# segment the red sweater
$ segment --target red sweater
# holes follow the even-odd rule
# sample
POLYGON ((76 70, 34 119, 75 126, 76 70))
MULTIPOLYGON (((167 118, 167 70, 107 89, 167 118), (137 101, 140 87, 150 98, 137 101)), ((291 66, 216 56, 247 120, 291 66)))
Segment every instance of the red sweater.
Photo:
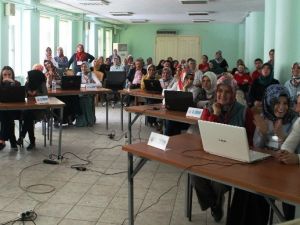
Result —
POLYGON ((198 69, 202 71, 204 73, 208 71, 209 69, 209 63, 204 63, 206 64, 200 64, 198 65, 198 69))
POLYGON ((253 81, 260 77, 261 76, 261 72, 257 71, 259 70, 254 70, 256 71, 253 71, 252 75, 251 73, 252 81, 253 81))
POLYGON ((243 74, 236 72, 234 75, 234 79, 235 79, 239 87, 240 86, 247 84, 251 85, 252 83, 252 79, 248 74, 244 73, 243 74))

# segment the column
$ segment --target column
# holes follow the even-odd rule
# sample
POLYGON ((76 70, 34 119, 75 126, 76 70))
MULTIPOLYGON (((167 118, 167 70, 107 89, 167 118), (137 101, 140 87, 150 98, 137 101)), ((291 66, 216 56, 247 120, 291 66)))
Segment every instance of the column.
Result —
POLYGON ((246 19, 246 32, 245 59, 245 63, 247 67, 251 70, 253 70, 254 66, 253 61, 257 58, 262 58, 263 56, 264 42, 264 13, 262 12, 251 12, 249 16, 246 19))
POLYGON ((240 24, 239 25, 238 31, 239 39, 238 54, 238 58, 244 59, 245 57, 245 22, 244 22, 240 24))
POLYGON ((1 68, 6 65, 8 65, 8 59, 9 61, 8 55, 9 49, 8 36, 9 16, 5 16, 4 13, 5 3, 0 3, 0 25, 1 23, 0 30, 0 63, 1 68))
POLYGON ((276 0, 265 0, 265 19, 264 24, 265 22, 264 31, 264 56, 263 61, 266 62, 269 60, 269 54, 268 54, 270 49, 274 49, 275 47, 275 35, 276 11, 276 0))
POLYGON ((300 9, 300 0, 288 0, 290 1, 282 0, 276 0, 276 16, 275 39, 275 69, 274 73, 277 80, 278 78, 280 82, 284 82, 290 78, 290 70, 291 64, 297 61, 300 61, 300 43, 299 45, 300 30, 298 27, 300 19, 299 9, 300 9))

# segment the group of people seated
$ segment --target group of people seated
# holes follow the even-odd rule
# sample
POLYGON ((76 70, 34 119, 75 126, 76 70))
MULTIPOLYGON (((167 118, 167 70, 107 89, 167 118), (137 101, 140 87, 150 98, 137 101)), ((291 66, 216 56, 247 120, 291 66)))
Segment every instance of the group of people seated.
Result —
MULTIPOLYGON (((208 61, 206 54, 202 58, 202 63, 197 66, 196 62, 193 58, 179 61, 170 59, 161 60, 158 66, 151 64, 143 66, 143 60, 138 58, 135 62, 135 67, 128 72, 127 79, 127 84, 134 88, 145 89, 144 80, 155 79, 160 81, 161 89, 192 92, 195 105, 203 110, 201 119, 209 121, 245 127, 247 132, 249 145, 260 148, 266 148, 274 150, 274 157, 283 164, 299 164, 300 154, 300 131, 299 127, 300 121, 298 117, 300 112, 300 63, 293 63, 290 78, 283 84, 274 78, 274 49, 269 51, 270 59, 266 64, 259 58, 254 60, 255 70, 251 73, 242 60, 238 60, 236 68, 230 71, 221 51, 217 51, 214 59, 208 61)), ((263 225, 268 223, 270 207, 263 197, 239 189, 235 189, 230 212, 227 222, 231 225, 240 224, 254 224, 263 225)), ((229 186, 192 175, 192 183, 196 190, 197 196, 202 210, 210 209, 215 221, 219 222, 223 216, 224 194, 229 190, 229 186)), ((187 129, 191 132, 198 132, 187 124, 171 121, 166 121, 165 134, 170 136, 178 134, 187 129)), ((283 202, 282 205, 284 214, 287 220, 293 219, 295 215, 295 206, 283 202)), ((149 123, 155 123, 156 118, 148 118, 149 123)), ((149 99, 146 104, 157 103, 149 99)))

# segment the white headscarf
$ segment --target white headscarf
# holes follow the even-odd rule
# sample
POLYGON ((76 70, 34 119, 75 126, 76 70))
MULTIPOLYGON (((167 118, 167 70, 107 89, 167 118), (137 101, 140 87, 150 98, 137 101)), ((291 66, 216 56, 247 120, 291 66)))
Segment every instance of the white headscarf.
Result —
POLYGON ((211 84, 211 88, 209 90, 203 89, 206 91, 207 95, 211 95, 212 94, 216 91, 217 83, 217 77, 215 73, 210 71, 206 71, 208 72, 205 72, 202 78, 203 79, 204 77, 208 77, 210 80, 211 84))

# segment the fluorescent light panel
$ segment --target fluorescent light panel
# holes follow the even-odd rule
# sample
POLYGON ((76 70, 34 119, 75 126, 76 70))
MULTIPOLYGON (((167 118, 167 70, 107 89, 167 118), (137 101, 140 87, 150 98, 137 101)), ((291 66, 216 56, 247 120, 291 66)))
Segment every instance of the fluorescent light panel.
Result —
POLYGON ((78 0, 79 4, 84 5, 107 5, 111 2, 104 0, 79 0, 79 2, 78 0))
POLYGON ((208 23, 212 21, 211 19, 195 19, 193 20, 192 21, 192 22, 197 23, 208 23))
POLYGON ((150 20, 144 19, 134 19, 136 20, 131 20, 132 23, 146 23, 150 20))
POLYGON ((209 15, 209 12, 188 12, 188 15, 191 16, 205 16, 209 15))
POLYGON ((133 12, 110 12, 111 15, 116 16, 129 16, 133 15, 133 12))
POLYGON ((208 0, 180 0, 181 4, 207 4, 208 2, 208 0))

